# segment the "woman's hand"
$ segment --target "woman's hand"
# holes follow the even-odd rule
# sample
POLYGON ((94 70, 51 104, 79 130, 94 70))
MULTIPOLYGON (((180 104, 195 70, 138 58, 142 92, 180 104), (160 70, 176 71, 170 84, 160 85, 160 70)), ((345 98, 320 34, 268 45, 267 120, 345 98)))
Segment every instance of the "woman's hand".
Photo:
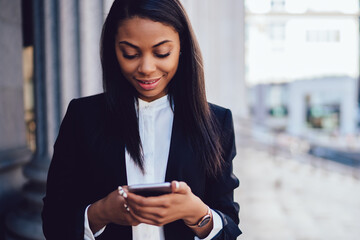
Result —
POLYGON ((196 196, 192 193, 190 187, 184 182, 180 182, 172 181, 172 193, 154 197, 144 197, 131 193, 126 190, 127 194, 127 203, 130 209, 130 214, 132 218, 141 223, 144 223, 159 226, 181 219, 187 224, 190 225, 196 224, 207 212, 207 206, 196 196))
MULTIPOLYGON (((105 196, 107 197, 101 199, 93 204, 88 208, 88 214, 89 224, 91 229, 94 234, 109 223, 113 223, 121 225, 128 225, 135 226, 141 223, 136 219, 127 211, 125 206, 126 200, 124 197, 120 195, 118 189, 105 196)), ((122 188, 126 189, 126 185, 122 188)))

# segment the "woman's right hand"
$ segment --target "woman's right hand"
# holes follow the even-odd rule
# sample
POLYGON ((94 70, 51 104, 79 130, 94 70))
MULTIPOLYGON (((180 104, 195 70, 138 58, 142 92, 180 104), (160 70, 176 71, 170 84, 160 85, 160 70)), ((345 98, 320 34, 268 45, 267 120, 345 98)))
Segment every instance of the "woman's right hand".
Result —
MULTIPOLYGON (((131 214, 127 211, 125 206, 126 202, 125 198, 119 194, 119 190, 117 188, 116 190, 107 195, 106 197, 92 204, 88 209, 88 219, 90 227, 93 233, 97 232, 105 226, 110 223, 114 223, 120 225, 138 226, 139 222, 133 218, 131 214)), ((124 185, 123 188, 127 188, 124 185)))

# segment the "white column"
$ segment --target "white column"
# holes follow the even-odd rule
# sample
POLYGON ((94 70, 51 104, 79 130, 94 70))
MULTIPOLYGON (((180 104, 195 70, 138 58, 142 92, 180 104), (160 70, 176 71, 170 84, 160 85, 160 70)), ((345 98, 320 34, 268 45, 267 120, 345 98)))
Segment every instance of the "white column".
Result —
POLYGON ((358 84, 356 79, 355 79, 347 78, 349 79, 344 79, 341 84, 341 85, 346 93, 342 98, 341 100, 340 111, 340 132, 343 134, 354 134, 356 133, 357 123, 357 112, 358 114, 357 105, 357 100, 358 84))
POLYGON ((102 76, 100 60, 100 53, 99 46, 100 41, 101 29, 103 22, 103 4, 102 0, 79 0, 80 20, 80 43, 79 45, 80 49, 81 67, 81 95, 84 96, 91 95, 102 92, 102 76))
MULTIPOLYGON (((60 69, 59 64, 60 60, 59 39, 59 28, 57 4, 54 0, 44 0, 44 44, 45 50, 44 54, 45 60, 45 74, 46 100, 46 111, 47 133, 47 141, 48 155, 51 156, 53 152, 53 145, 57 136, 62 116, 61 111, 60 78, 60 69)), ((62 107, 66 109, 66 106, 62 107)))
POLYGON ((288 104, 289 113, 288 118, 288 124, 287 129, 289 133, 298 136, 300 136, 305 128, 306 114, 305 97, 306 91, 302 88, 302 84, 298 82, 292 82, 289 86, 289 92, 288 97, 289 95, 288 104))
POLYGON ((254 89, 255 101, 253 106, 254 114, 254 119, 255 123, 259 125, 263 125, 267 119, 267 114, 268 116, 266 102, 266 97, 267 85, 265 85, 261 84, 254 87, 254 89))
POLYGON ((78 11, 78 1, 70 0, 63 0, 59 1, 60 21, 60 61, 61 69, 60 67, 61 84, 62 104, 61 102, 62 110, 62 115, 64 115, 66 111, 66 107, 73 98, 80 97, 81 93, 80 69, 79 42, 78 11))

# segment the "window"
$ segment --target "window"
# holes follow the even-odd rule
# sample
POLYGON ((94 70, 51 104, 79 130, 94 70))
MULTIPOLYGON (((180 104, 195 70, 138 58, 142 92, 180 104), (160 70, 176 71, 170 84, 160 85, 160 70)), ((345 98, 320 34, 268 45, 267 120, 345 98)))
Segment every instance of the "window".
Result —
POLYGON ((307 30, 306 33, 306 41, 309 42, 339 42, 340 40, 340 34, 339 30, 307 30))
POLYGON ((278 12, 286 10, 285 9, 285 0, 272 0, 271 3, 271 7, 272 11, 278 11, 278 12))
POLYGON ((269 31, 268 29, 269 37, 271 40, 280 41, 278 40, 282 41, 285 40, 285 35, 286 37, 285 30, 285 24, 283 23, 273 23, 269 25, 269 31))

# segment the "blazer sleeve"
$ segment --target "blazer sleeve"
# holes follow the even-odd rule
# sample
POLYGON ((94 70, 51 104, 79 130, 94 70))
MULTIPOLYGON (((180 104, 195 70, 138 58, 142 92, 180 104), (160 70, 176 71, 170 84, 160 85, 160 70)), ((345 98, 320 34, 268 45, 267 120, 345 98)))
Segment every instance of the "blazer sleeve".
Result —
POLYGON ((210 180, 210 184, 207 184, 208 188, 206 192, 209 200, 208 205, 217 212, 221 218, 223 223, 223 228, 212 240, 235 240, 241 233, 241 232, 238 226, 239 222, 239 204, 234 201, 234 189, 239 186, 239 181, 233 173, 233 169, 232 162, 236 154, 235 138, 232 115, 230 110, 226 109, 222 123, 222 132, 221 141, 223 145, 225 163, 222 171, 220 175, 210 180))
POLYGON ((67 112, 62 122, 58 136, 54 146, 54 154, 49 169, 46 190, 46 194, 43 200, 43 209, 42 213, 43 227, 43 232, 47 240, 66 239, 83 239, 84 235, 84 214, 86 207, 86 202, 82 201, 80 196, 83 194, 83 190, 86 185, 84 177, 86 167, 84 157, 80 155, 81 144, 77 135, 76 117, 78 110, 76 108, 75 99, 69 105, 67 112))

